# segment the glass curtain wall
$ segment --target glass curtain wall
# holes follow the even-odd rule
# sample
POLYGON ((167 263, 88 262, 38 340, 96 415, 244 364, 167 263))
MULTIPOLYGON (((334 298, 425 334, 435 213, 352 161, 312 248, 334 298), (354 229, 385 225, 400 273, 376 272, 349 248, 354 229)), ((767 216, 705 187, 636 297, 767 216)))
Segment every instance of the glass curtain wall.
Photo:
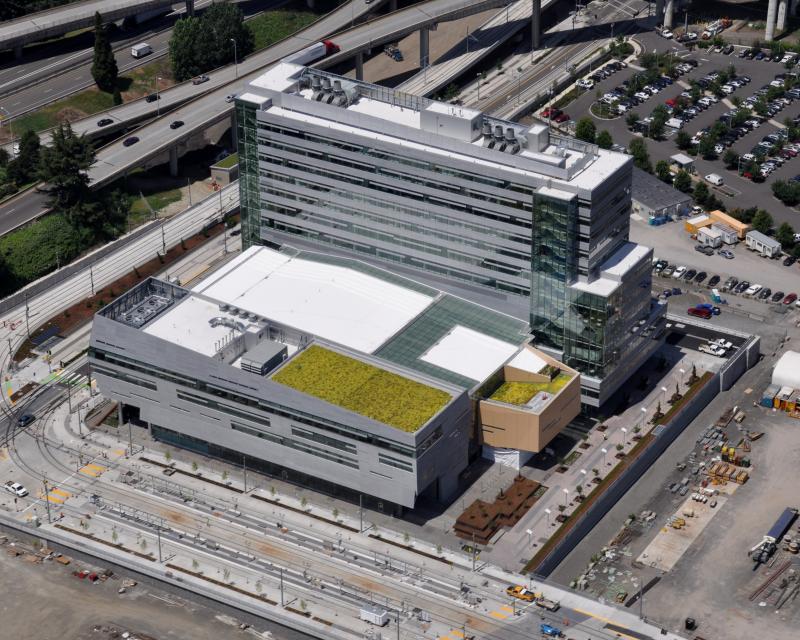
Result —
POLYGON ((237 135, 239 147, 239 175, 240 207, 243 250, 260 243, 260 207, 258 153, 257 128, 256 115, 257 109, 256 105, 236 100, 235 108, 237 135))

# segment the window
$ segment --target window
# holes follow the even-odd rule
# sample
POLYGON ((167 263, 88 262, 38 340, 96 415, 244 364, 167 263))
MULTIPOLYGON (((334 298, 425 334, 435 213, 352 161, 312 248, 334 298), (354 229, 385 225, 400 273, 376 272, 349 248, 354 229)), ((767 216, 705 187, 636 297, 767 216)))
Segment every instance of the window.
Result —
POLYGON ((378 458, 380 463, 389 466, 409 472, 413 472, 413 466, 409 463, 392 458, 383 454, 379 454, 378 458))

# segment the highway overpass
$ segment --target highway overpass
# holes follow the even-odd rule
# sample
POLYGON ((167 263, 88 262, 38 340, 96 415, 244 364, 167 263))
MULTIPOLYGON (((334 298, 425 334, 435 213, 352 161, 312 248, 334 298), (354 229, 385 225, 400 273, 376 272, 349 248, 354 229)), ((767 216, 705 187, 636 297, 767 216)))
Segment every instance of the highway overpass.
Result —
MULTIPOLYGON (((95 13, 100 12, 105 22, 110 22, 134 15, 157 9, 170 10, 176 0, 88 0, 84 2, 75 3, 28 15, 15 20, 0 23, 0 50, 13 49, 16 56, 20 57, 24 45, 62 35, 71 31, 93 26, 95 13)), ((194 0, 185 0, 187 11, 193 12, 194 0)))

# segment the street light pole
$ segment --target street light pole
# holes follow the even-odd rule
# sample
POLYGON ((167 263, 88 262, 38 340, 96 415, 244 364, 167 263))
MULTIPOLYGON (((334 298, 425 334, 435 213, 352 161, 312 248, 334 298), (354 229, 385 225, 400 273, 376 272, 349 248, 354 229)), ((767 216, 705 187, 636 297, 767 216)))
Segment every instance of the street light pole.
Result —
POLYGON ((160 116, 160 102, 159 83, 162 79, 163 78, 157 76, 155 79, 156 96, 157 108, 157 116, 160 116))
POLYGON ((480 101, 480 91, 481 75, 479 72, 477 75, 477 100, 480 101))
POLYGON ((235 39, 234 38, 230 38, 230 42, 232 42, 234 47, 234 51, 235 73, 235 77, 238 78, 238 63, 237 44, 235 39))

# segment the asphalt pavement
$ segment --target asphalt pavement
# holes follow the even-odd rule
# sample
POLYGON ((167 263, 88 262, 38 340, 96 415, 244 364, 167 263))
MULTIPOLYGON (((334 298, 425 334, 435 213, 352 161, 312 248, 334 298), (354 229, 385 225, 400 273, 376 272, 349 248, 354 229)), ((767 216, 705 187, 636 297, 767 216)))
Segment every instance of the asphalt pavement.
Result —
MULTIPOLYGON (((24 59, 15 61, 9 52, 5 54, 5 61, 0 64, 0 105, 3 116, 13 118, 94 85, 91 70, 93 47, 93 31, 70 38, 25 48, 24 59)), ((109 33, 120 75, 168 53, 168 45, 174 22, 185 14, 185 4, 179 3, 182 8, 171 12, 167 16, 149 21, 137 27, 122 29, 113 28, 109 33), (145 41, 153 47, 154 53, 137 60, 130 55, 130 45, 145 41)), ((239 0, 245 19, 282 3, 280 0, 239 0)), ((212 0, 197 0, 195 8, 198 12, 212 3, 212 0)))
MULTIPOLYGON (((691 53, 684 47, 650 32, 638 34, 637 39, 647 51, 672 51, 677 59, 693 58, 700 63, 694 71, 681 77, 672 85, 632 110, 643 118, 649 115, 656 106, 686 90, 689 79, 699 78, 714 70, 723 70, 732 64, 739 75, 748 75, 752 81, 732 94, 743 99, 753 94, 757 89, 773 80, 776 74, 786 71, 780 63, 739 59, 740 46, 731 56, 700 50, 691 53)), ((727 171, 721 159, 707 160, 697 157, 695 161, 698 178, 714 172, 723 177, 726 187, 734 194, 729 198, 724 191, 714 190, 715 194, 726 204, 727 208, 756 206, 767 209, 778 224, 785 221, 800 229, 800 216, 796 209, 785 206, 772 195, 771 184, 777 179, 788 179, 800 173, 800 157, 788 161, 763 183, 758 184, 737 175, 736 171, 727 171)), ((623 80, 637 72, 635 68, 631 67, 607 78, 564 109, 577 118, 581 114, 590 114, 589 109, 598 91, 604 93, 621 84, 623 80)), ((772 122, 782 123, 786 119, 800 114, 800 101, 796 101, 776 115, 773 121, 765 123, 736 142, 732 148, 739 154, 747 153, 763 136, 778 130, 772 122)), ((732 108, 729 100, 721 100, 686 124, 683 129, 693 135, 703 128, 712 124, 724 113, 732 108)), ((608 120, 594 119, 598 130, 608 129, 616 143, 626 146, 636 135, 629 131, 625 122, 625 116, 608 120)), ((673 131, 664 141, 645 140, 653 164, 680 152, 675 143, 673 131)))

